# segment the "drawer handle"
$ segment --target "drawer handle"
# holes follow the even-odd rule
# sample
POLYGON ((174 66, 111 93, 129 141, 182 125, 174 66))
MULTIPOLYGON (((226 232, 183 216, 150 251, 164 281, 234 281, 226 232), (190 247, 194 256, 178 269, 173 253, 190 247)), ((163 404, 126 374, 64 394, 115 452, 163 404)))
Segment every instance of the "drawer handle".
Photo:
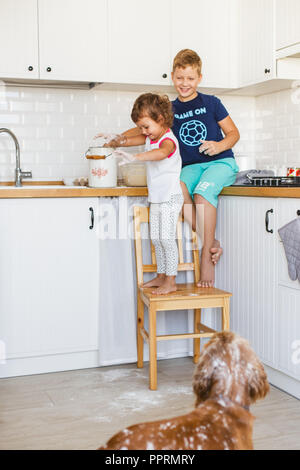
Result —
POLYGON ((269 229, 269 213, 273 213, 273 209, 271 209, 266 211, 265 220, 265 227, 267 232, 269 233, 273 233, 273 229, 269 229))
POLYGON ((89 229, 91 229, 91 231, 94 227, 94 211, 92 207, 89 208, 89 209, 91 212, 91 226, 90 224, 89 229))

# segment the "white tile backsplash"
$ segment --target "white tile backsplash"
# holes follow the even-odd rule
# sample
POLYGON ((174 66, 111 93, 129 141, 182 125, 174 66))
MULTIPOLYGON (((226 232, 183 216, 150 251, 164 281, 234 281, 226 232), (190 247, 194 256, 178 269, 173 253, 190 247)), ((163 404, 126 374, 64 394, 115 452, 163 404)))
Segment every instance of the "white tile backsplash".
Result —
MULTIPOLYGON (((32 170, 33 179, 61 179, 65 177, 88 176, 88 164, 84 156, 91 140, 99 131, 119 133, 133 126, 130 116, 133 103, 140 92, 95 89, 91 90, 58 89, 32 87, 10 87, 0 86, 0 127, 8 127, 15 133, 20 143, 22 170, 32 170)), ((288 90, 255 98, 225 95, 219 96, 239 129, 241 137, 234 149, 236 156, 256 156, 257 168, 276 166, 300 164, 300 100, 295 99, 295 90, 288 90)), ((14 143, 10 137, 2 134, 0 138, 0 180, 14 179, 15 155, 14 143)), ((169 94, 170 99, 174 99, 175 94, 169 94)))
POLYGON ((257 132, 255 138, 257 160, 260 168, 267 166, 279 168, 289 166, 300 166, 300 100, 295 100, 295 93, 299 94, 298 90, 290 89, 262 96, 256 98, 255 106, 256 110, 256 117, 262 121, 262 128, 261 132, 257 132))

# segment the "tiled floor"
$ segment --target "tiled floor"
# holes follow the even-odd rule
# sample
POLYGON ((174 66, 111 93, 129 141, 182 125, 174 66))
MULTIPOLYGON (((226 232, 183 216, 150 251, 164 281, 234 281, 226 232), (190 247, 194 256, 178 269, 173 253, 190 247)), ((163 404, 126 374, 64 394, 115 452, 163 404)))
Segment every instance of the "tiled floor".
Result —
MULTIPOLYGON (((170 359, 158 362, 158 391, 148 390, 148 366, 141 370, 136 368, 135 364, 13 378, 0 380, 0 449, 95 449, 105 442, 115 432, 131 424, 144 421, 170 417, 186 413, 193 408, 194 398, 191 385, 194 365, 190 358, 170 359)), ((256 449, 300 449, 300 401, 271 386, 271 392, 265 399, 252 407, 251 411, 256 417, 254 428, 254 445, 256 449)))

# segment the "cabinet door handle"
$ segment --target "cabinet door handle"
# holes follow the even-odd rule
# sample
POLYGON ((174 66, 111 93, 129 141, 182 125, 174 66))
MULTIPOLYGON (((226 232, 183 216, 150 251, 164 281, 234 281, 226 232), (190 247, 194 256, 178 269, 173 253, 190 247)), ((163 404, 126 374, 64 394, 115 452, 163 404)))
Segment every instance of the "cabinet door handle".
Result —
POLYGON ((92 207, 89 208, 89 209, 91 213, 91 226, 90 224, 89 229, 93 229, 94 227, 94 211, 92 207))
POLYGON ((51 72, 52 68, 51 70, 51 67, 47 67, 46 70, 47 72, 51 72))
POLYGON ((271 209, 266 211, 265 220, 265 227, 267 232, 269 233, 273 233, 273 229, 269 229, 269 213, 273 213, 273 209, 271 209))
POLYGON ((33 71, 33 66, 28 66, 28 71, 33 71))
POLYGON ((167 74, 165 72, 162 76, 163 78, 167 78, 167 74))
POLYGON ((297 210, 297 216, 300 216, 300 210, 297 210))

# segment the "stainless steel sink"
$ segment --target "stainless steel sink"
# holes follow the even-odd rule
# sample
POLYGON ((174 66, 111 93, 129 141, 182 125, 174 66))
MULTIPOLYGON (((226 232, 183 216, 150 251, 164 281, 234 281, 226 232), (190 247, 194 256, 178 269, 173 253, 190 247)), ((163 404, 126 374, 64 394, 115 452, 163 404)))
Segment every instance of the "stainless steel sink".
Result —
POLYGON ((17 187, 13 185, 5 186, 1 186, 0 184, 0 191, 1 189, 5 189, 16 190, 14 189, 20 190, 31 189, 29 190, 36 189, 59 189, 57 190, 66 189, 76 189, 85 188, 85 186, 76 186, 56 185, 24 185, 20 187, 17 187))

